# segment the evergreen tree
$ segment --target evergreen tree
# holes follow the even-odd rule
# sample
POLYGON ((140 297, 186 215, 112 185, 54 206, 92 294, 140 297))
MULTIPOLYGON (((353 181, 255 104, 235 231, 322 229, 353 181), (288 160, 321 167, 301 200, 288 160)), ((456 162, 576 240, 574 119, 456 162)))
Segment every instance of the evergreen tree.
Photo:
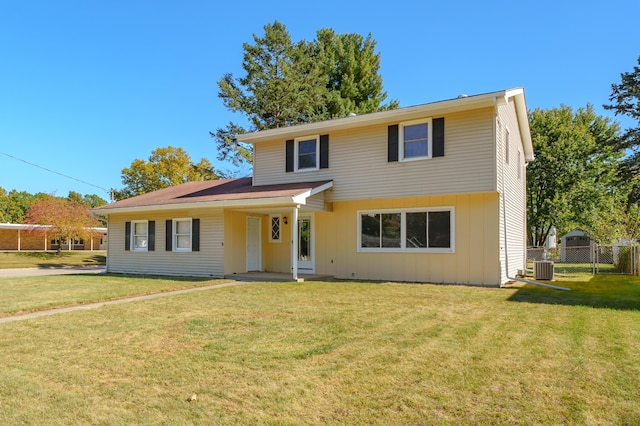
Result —
POLYGON ((334 30, 324 29, 317 32, 317 40, 293 42, 284 25, 277 21, 265 26, 263 38, 253 34, 254 44, 243 43, 244 55, 242 65, 245 75, 237 79, 230 73, 224 75, 218 82, 219 96, 228 110, 245 115, 249 124, 248 128, 233 122, 209 134, 217 141, 218 159, 230 161, 235 165, 252 162, 252 148, 237 141, 236 135, 248 132, 276 128, 346 116, 349 112, 362 113, 398 107, 397 100, 383 106, 386 94, 382 89, 382 79, 379 74, 380 55, 375 52, 375 43, 369 35, 366 39, 357 34, 335 34, 334 30))
POLYGON ((628 154, 621 166, 620 171, 626 180, 635 182, 634 186, 629 198, 630 202, 635 203, 640 202, 640 180, 639 176, 640 172, 640 56, 637 61, 639 66, 635 66, 632 72, 621 73, 621 84, 612 84, 612 92, 609 100, 614 103, 608 105, 604 105, 604 108, 615 111, 615 115, 628 116, 637 122, 637 126, 628 129, 615 141, 614 145, 616 148, 628 150, 628 154))

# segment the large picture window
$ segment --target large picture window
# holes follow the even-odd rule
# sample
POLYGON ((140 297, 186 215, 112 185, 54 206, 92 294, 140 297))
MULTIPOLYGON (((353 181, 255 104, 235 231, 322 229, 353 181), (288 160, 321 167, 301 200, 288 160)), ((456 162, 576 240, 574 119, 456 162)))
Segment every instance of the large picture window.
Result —
POLYGON ((454 252, 454 207, 439 207, 435 208, 393 210, 373 211, 358 211, 358 251, 397 251, 454 252))

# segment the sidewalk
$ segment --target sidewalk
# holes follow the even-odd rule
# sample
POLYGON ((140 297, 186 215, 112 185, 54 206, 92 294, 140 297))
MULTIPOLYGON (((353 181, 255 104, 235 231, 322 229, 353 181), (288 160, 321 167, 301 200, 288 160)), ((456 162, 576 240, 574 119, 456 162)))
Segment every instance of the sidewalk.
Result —
POLYGON ((222 283, 208 286, 185 289, 132 297, 108 301, 98 302, 75 306, 65 307, 16 315, 7 317, 0 317, 0 324, 36 318, 75 311, 95 309, 106 306, 153 299, 189 293, 239 285, 248 285, 248 282, 233 282, 222 283))
POLYGON ((87 274, 98 274, 106 272, 106 266, 101 265, 99 266, 89 266, 67 267, 37 268, 4 269, 0 269, 0 278, 15 277, 48 276, 53 275, 87 274))

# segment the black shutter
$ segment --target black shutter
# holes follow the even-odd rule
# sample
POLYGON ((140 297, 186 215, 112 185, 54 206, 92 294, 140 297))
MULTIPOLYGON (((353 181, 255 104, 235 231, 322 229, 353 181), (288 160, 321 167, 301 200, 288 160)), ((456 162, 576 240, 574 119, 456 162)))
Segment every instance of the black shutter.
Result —
POLYGON ((125 251, 130 251, 131 235, 131 222, 125 222, 125 251))
POLYGON ((437 157, 444 156, 444 118, 438 118, 432 120, 433 131, 432 135, 433 137, 433 141, 432 145, 433 149, 433 157, 437 157))
POLYGON ((171 251, 173 250, 172 243, 172 234, 173 230, 172 229, 172 225, 173 221, 171 220, 166 220, 166 231, 165 246, 165 250, 167 251, 171 251))
POLYGON ((148 251, 154 251, 155 249, 155 221, 148 221, 148 251))
POLYGON ((329 168, 329 135, 320 135, 320 163, 319 167, 322 169, 329 168))
POLYGON ((293 172, 294 170, 294 140, 287 140, 286 143, 286 172, 293 172))
POLYGON ((388 127, 388 162, 397 162, 399 153, 399 125, 392 125, 388 127))
POLYGON ((200 219, 192 219, 192 251, 200 251, 200 219))

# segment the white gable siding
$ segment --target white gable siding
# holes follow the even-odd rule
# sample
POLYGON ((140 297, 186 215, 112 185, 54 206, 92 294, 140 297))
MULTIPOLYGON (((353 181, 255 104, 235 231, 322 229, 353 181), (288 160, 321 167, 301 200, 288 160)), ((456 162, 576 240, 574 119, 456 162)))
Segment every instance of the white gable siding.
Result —
POLYGON ((498 108, 498 117, 496 121, 496 138, 498 146, 496 152, 498 188, 501 195, 500 204, 500 233, 501 249, 500 260, 502 265, 502 281, 507 282, 507 276, 515 277, 517 271, 525 269, 526 241, 526 168, 524 162, 523 147, 515 108, 513 102, 509 103, 498 108), (507 152, 509 157, 508 164, 506 160, 507 152), (506 270, 507 262, 509 271, 506 270), (506 143, 510 143, 507 149, 506 143))
POLYGON ((314 195, 306 199, 306 203, 302 207, 303 210, 308 210, 323 211, 329 209, 325 200, 325 198, 327 191, 322 192, 314 195))
POLYGON ((158 275, 177 275, 219 277, 223 277, 224 249, 222 244, 224 240, 224 219, 222 210, 180 210, 182 211, 129 215, 110 215, 108 229, 109 235, 108 246, 108 272, 115 273, 147 274, 158 275), (194 252, 179 253, 165 250, 166 220, 185 217, 200 218, 200 251, 194 252), (125 222, 134 220, 155 220, 155 251, 145 252, 125 251, 125 222))
POLYGON ((494 108, 484 108, 475 111, 445 115, 445 156, 426 160, 406 162, 387 162, 387 125, 378 125, 346 131, 329 133, 329 168, 309 172, 285 173, 285 140, 255 144, 254 185, 261 185, 334 179, 334 186, 325 199, 330 202, 362 199, 430 195, 473 193, 496 191, 495 171, 494 108))

